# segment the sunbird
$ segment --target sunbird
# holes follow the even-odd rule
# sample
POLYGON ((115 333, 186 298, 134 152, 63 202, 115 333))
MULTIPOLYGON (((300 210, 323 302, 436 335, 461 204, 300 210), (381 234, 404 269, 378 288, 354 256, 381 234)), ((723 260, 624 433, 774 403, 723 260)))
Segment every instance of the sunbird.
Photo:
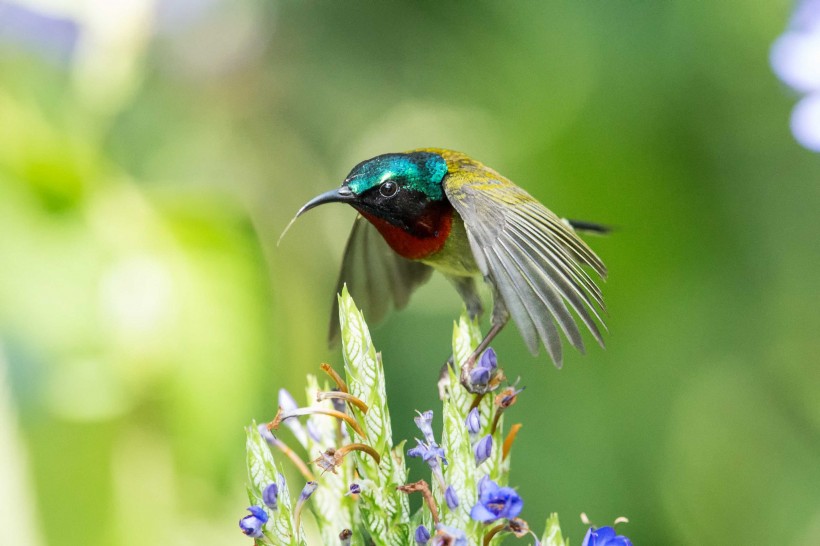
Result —
MULTIPOLYGON (((557 367, 561 367, 563 359, 559 328, 575 348, 584 352, 583 340, 571 308, 602 347, 604 343, 598 324, 607 329, 601 316, 606 310, 600 289, 583 267, 591 268, 603 281, 608 273, 603 262, 576 233, 580 232, 607 233, 606 226, 560 218, 509 179, 463 153, 445 149, 429 148, 379 155, 355 165, 339 188, 328 191, 305 203, 291 222, 307 211, 325 203, 347 203, 359 212, 345 248, 338 284, 339 291, 344 283, 369 320, 380 321, 391 308, 403 309, 415 289, 428 280, 433 270, 442 273, 453 285, 464 302, 471 318, 479 317, 483 311, 475 280, 480 277, 491 286, 493 300, 491 327, 461 370, 461 380, 469 389, 468 372, 511 317, 530 351, 536 356, 541 342, 557 367)), ((334 303, 329 336, 331 343, 340 337, 337 309, 334 303)))

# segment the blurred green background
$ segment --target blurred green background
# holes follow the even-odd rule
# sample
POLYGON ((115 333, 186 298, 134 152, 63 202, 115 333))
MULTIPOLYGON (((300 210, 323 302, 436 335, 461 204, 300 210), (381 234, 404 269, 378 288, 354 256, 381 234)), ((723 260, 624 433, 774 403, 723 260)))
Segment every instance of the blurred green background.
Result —
MULTIPOLYGON (((304 376, 324 360, 340 367, 340 353, 325 346, 326 325, 341 253, 355 211, 339 205, 306 215, 277 248, 276 239, 296 209, 309 198, 338 184, 356 162, 376 154, 425 146, 461 149, 504 173, 561 215, 620 226, 615 236, 590 241, 611 269, 604 289, 610 310, 608 348, 568 353, 563 371, 529 355, 513 326, 494 344, 508 373, 528 387, 507 419, 525 424, 515 448, 512 480, 525 500, 524 516, 539 533, 548 511, 556 511, 576 546, 583 536, 582 511, 600 526, 625 515, 632 521, 619 529, 637 544, 820 544, 820 315, 818 305, 820 158, 796 146, 787 128, 794 97, 770 72, 768 47, 786 25, 792 4, 785 0, 702 2, 594 1, 567 2, 373 3, 224 0, 0 1, 0 543, 26 545, 250 544, 235 526, 244 508, 244 424, 273 417, 277 389, 285 386, 301 398, 304 376)), ((419 290, 408 309, 372 331, 385 360, 396 436, 414 437, 413 410, 437 407, 435 383, 461 303, 442 278, 419 290)))

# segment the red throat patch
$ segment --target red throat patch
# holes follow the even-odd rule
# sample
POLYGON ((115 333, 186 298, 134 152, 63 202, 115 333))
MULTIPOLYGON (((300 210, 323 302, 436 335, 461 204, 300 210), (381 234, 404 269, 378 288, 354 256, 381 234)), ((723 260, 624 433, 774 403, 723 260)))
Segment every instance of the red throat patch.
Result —
POLYGON ((391 248, 402 257, 412 260, 418 260, 426 258, 442 249, 450 233, 452 225, 452 208, 430 219, 436 224, 432 235, 427 237, 418 237, 382 219, 363 212, 360 213, 375 226, 391 248))

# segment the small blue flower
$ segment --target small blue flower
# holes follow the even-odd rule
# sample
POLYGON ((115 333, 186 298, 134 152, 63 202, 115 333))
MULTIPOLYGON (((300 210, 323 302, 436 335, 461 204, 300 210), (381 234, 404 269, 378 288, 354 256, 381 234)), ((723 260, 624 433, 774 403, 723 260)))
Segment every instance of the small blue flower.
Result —
POLYGON ((451 484, 445 489, 445 500, 448 507, 452 510, 459 506, 459 501, 457 493, 455 489, 451 484))
POLYGON ((265 488, 262 494, 262 498, 265 505, 272 510, 277 510, 278 486, 274 481, 265 488))
POLYGON ((464 532, 456 528, 443 525, 440 522, 436 527, 436 535, 432 541, 432 546, 468 546, 467 538, 464 532))
POLYGON ((443 448, 434 443, 430 444, 426 444, 417 439, 417 446, 409 449, 407 453, 410 457, 422 458, 424 462, 428 464, 432 470, 439 468, 439 459, 446 465, 447 463, 445 456, 445 452, 443 448))
POLYGON ((471 436, 477 434, 480 430, 481 426, 480 417, 480 413, 477 408, 473 408, 468 414, 465 423, 466 427, 468 431, 471 436))
POLYGON ((485 388, 494 374, 497 368, 497 356, 493 348, 489 348, 483 352, 476 365, 470 371, 469 376, 470 382, 473 386, 478 387, 485 388))
POLYGON ((318 487, 318 483, 314 481, 308 481, 304 487, 300 494, 299 501, 303 503, 308 500, 318 487))
POLYGON ((479 360, 479 366, 481 366, 490 369, 491 372, 497 370, 497 357, 496 353, 492 347, 488 347, 482 354, 479 360))
POLYGON ((432 410, 428 410, 414 418, 414 422, 424 435, 425 439, 428 444, 435 444, 435 437, 432 428, 433 412, 432 410))
POLYGON ((414 535, 414 539, 417 544, 426 544, 430 541, 431 535, 428 529, 423 525, 419 525, 416 529, 414 535))
POLYGON ((489 523, 502 518, 510 519, 517 517, 523 508, 523 501, 515 490, 509 487, 501 487, 486 476, 479 481, 478 490, 479 497, 478 501, 471 511, 470 516, 473 520, 484 523, 489 523))
POLYGON ((592 527, 588 530, 582 542, 582 546, 632 546, 631 542, 626 536, 616 535, 615 528, 608 526, 597 528, 592 527))
POLYGON ((349 494, 360 494, 361 490, 360 484, 356 483, 351 483, 349 486, 349 494))
POLYGON ((264 525, 268 520, 268 515, 262 507, 253 505, 247 509, 251 513, 248 515, 239 520, 239 527, 244 534, 251 537, 257 538, 262 536, 262 529, 264 525))
POLYGON ((492 435, 488 434, 482 438, 474 445, 474 453, 476 466, 480 465, 490 457, 492 453, 493 443, 492 435))
POLYGON ((469 376, 470 378, 470 383, 476 386, 486 387, 490 380, 491 376, 490 371, 486 368, 477 366, 470 370, 469 376))

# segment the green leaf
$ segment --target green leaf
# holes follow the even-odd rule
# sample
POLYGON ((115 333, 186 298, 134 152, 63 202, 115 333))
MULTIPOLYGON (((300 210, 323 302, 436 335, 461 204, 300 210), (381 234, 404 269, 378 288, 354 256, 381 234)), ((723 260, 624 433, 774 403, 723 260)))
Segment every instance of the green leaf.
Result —
POLYGON ((558 516, 556 513, 552 513, 546 521, 545 530, 541 542, 541 546, 569 546, 569 539, 564 540, 561 533, 558 516))
POLYGON ((281 470, 276 464, 268 444, 260 434, 256 422, 246 429, 246 444, 248 479, 248 495, 250 503, 264 508, 270 517, 263 530, 265 542, 278 546, 295 546, 305 544, 303 539, 297 542, 295 530, 293 525, 292 506, 288 487, 281 470), (279 492, 277 510, 272 510, 265 506, 262 497, 263 490, 270 484, 276 482, 279 492))
POLYGON ((395 488, 405 482, 407 473, 403 457, 395 458, 391 452, 393 444, 389 410, 387 405, 384 372, 380 356, 373 346, 370 334, 361 311, 357 308, 345 286, 338 297, 341 332, 346 379, 350 393, 365 402, 369 408, 366 414, 357 407, 350 407, 350 413, 362 426, 367 438, 356 438, 356 432, 348 428, 351 437, 374 448, 380 456, 381 461, 379 465, 368 455, 357 452, 352 454, 356 461, 356 468, 363 478, 372 481, 372 487, 365 488, 360 496, 362 519, 375 544, 403 544, 407 529, 397 524, 407 522, 409 518, 409 503, 406 496, 395 488))
POLYGON ((469 319, 465 310, 454 325, 453 338, 453 352, 456 369, 450 371, 450 397, 443 401, 443 423, 442 444, 450 464, 443 470, 447 484, 454 487, 459 498, 459 506, 450 511, 437 484, 431 483, 436 500, 442 511, 442 521, 446 524, 463 530, 476 541, 480 541, 484 528, 469 517, 470 510, 477 501, 477 484, 486 474, 495 481, 504 484, 508 481, 508 470, 501 460, 503 439, 501 421, 493 438, 493 456, 476 468, 472 444, 490 432, 494 414, 493 395, 488 393, 477 406, 480 414, 481 429, 474 439, 470 437, 465 424, 466 418, 475 399, 475 395, 467 391, 459 382, 460 367, 480 343, 481 335, 477 322, 469 319))
POLYGON ((456 381, 451 376, 450 402, 456 404, 460 412, 466 415, 473 400, 473 395, 462 388, 456 388, 458 384, 458 377, 461 367, 479 344, 482 338, 477 319, 470 320, 465 310, 463 310, 458 322, 454 324, 452 343, 454 360, 456 372, 456 381))

